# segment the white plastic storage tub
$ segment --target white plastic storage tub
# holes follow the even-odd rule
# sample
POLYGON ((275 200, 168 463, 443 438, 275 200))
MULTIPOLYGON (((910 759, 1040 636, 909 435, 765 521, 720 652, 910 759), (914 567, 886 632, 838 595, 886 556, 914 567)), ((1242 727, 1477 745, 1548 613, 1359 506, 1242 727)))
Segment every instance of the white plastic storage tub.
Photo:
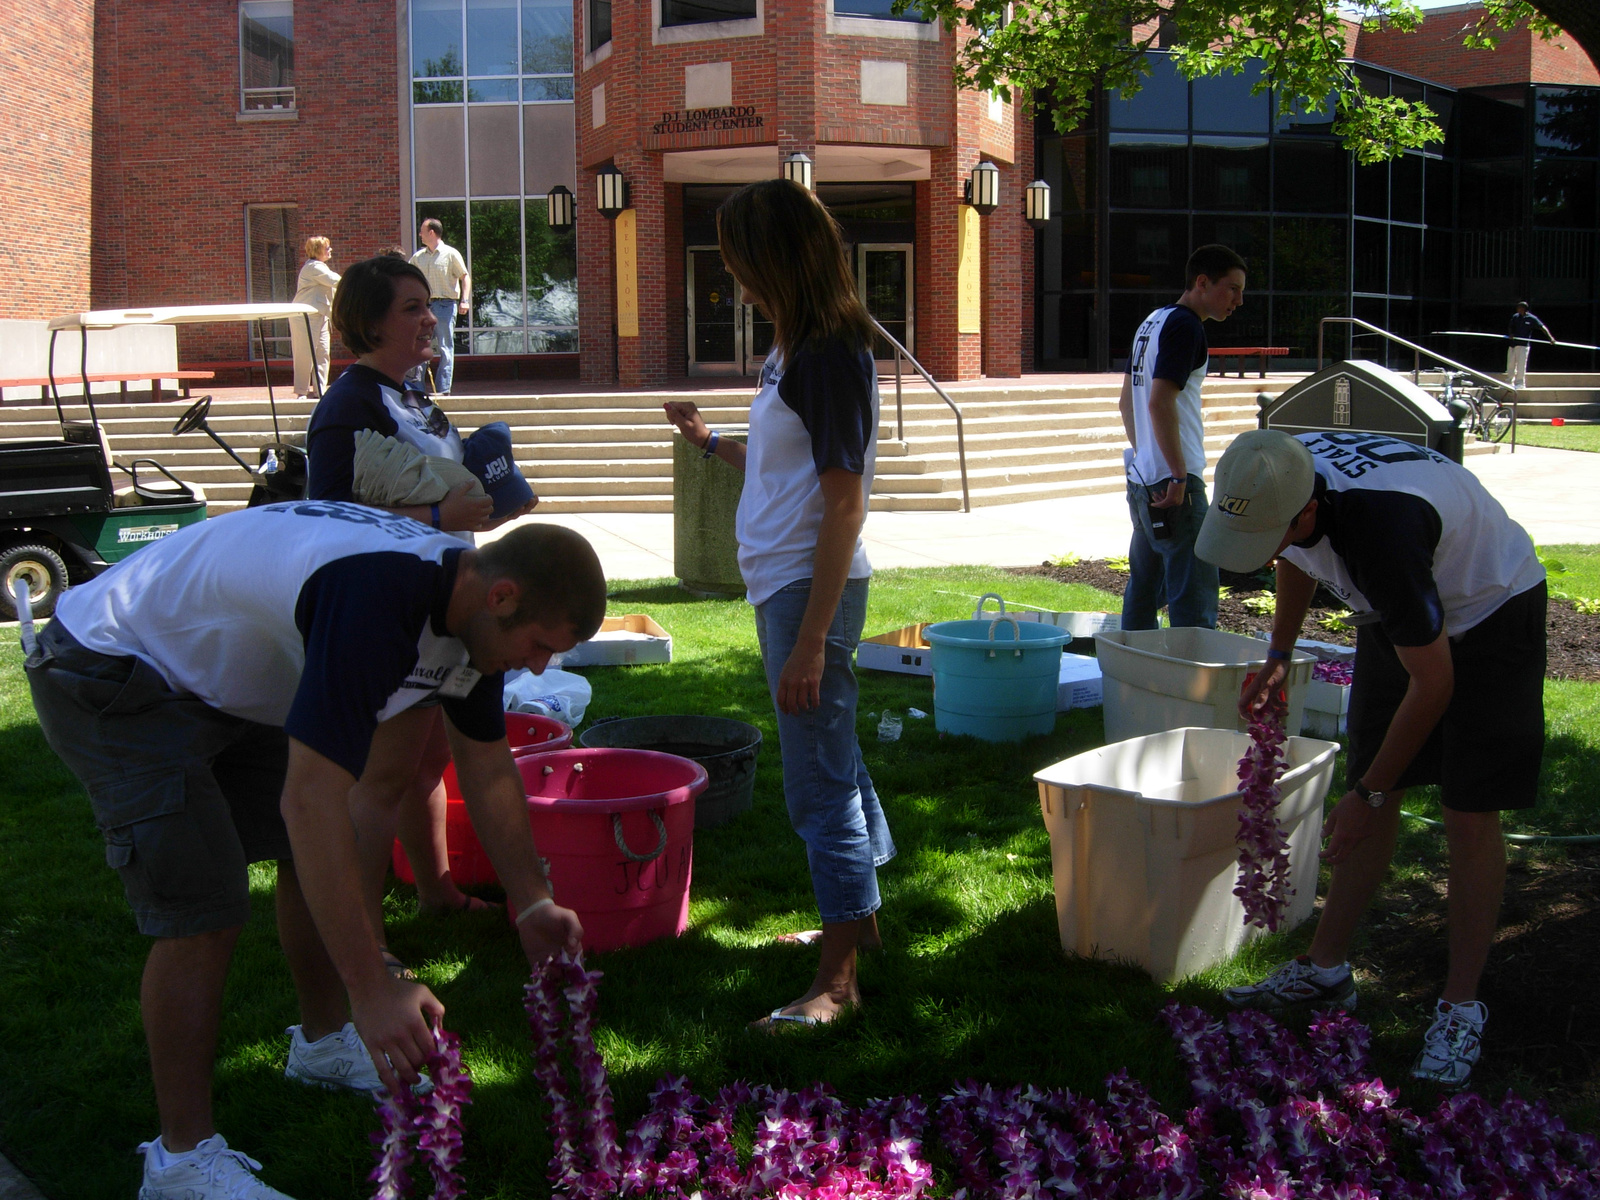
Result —
MULTIPOLYGON (((1236 707, 1245 677, 1261 669, 1266 661, 1267 644, 1259 639, 1203 628, 1186 627, 1136 631, 1104 631, 1094 637, 1102 673, 1105 738, 1110 743, 1182 727, 1247 728, 1236 707)), ((1297 649, 1292 654, 1286 679, 1289 707, 1285 729, 1301 730, 1304 696, 1316 659, 1297 649)))
MULTIPOLYGON (((1243 906, 1237 897, 1238 761, 1248 750, 1249 735, 1218 729, 1182 728, 1123 741, 1064 760, 1036 773, 1043 818, 1050 836, 1054 887, 1062 947, 1067 953, 1120 959, 1139 964, 1161 983, 1177 980, 1226 960, 1261 930, 1245 927, 1243 906)), ((1337 744, 1292 736, 1286 744, 1287 765, 1280 781, 1279 820, 1287 832, 1294 892, 1282 928, 1292 928, 1311 916, 1316 888, 1322 805, 1330 786, 1337 744)))

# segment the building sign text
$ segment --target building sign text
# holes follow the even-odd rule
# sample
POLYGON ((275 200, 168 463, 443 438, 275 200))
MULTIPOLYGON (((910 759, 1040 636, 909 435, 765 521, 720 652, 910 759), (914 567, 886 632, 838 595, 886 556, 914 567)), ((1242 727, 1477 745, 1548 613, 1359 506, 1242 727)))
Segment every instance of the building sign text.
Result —
POLYGON ((756 112, 754 106, 745 105, 661 112, 661 119, 653 125, 651 132, 656 135, 688 134, 721 131, 763 129, 764 118, 756 112))

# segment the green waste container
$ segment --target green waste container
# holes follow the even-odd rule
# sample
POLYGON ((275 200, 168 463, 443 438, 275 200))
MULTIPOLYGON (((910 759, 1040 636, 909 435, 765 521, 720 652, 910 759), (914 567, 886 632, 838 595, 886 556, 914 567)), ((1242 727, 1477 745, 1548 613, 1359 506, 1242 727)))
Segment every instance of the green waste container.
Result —
MULTIPOLYGON (((701 449, 674 433, 674 568, 682 587, 699 596, 744 596, 746 589, 738 567, 735 519, 744 479, 743 472, 714 457, 706 459, 701 449)), ((720 428, 720 437, 746 444, 749 431, 746 427, 720 428)))

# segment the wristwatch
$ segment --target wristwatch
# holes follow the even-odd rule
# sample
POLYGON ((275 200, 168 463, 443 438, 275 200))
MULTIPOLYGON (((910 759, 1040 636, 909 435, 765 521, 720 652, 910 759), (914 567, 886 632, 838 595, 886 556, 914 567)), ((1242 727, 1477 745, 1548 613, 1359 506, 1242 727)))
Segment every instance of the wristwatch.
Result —
POLYGON ((1381 809, 1387 801, 1386 792, 1369 789, 1359 780, 1354 783, 1352 790, 1370 807, 1374 809, 1381 809))

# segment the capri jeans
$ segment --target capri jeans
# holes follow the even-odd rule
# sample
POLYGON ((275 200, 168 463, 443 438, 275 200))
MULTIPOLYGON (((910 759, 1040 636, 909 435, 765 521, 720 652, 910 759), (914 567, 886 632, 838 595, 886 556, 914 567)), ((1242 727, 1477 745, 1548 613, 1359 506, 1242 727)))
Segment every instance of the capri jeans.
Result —
MULTIPOLYGON (((864 919, 881 906, 876 869, 894 857, 895 848, 856 736, 857 685, 851 661, 864 624, 868 594, 868 579, 849 579, 827 635, 820 706, 796 715, 777 713, 786 803, 792 826, 804 842, 819 913, 825 925, 864 919)), ((770 694, 776 699, 778 681, 797 639, 810 593, 810 579, 792 582, 755 608, 756 625, 770 694)))

